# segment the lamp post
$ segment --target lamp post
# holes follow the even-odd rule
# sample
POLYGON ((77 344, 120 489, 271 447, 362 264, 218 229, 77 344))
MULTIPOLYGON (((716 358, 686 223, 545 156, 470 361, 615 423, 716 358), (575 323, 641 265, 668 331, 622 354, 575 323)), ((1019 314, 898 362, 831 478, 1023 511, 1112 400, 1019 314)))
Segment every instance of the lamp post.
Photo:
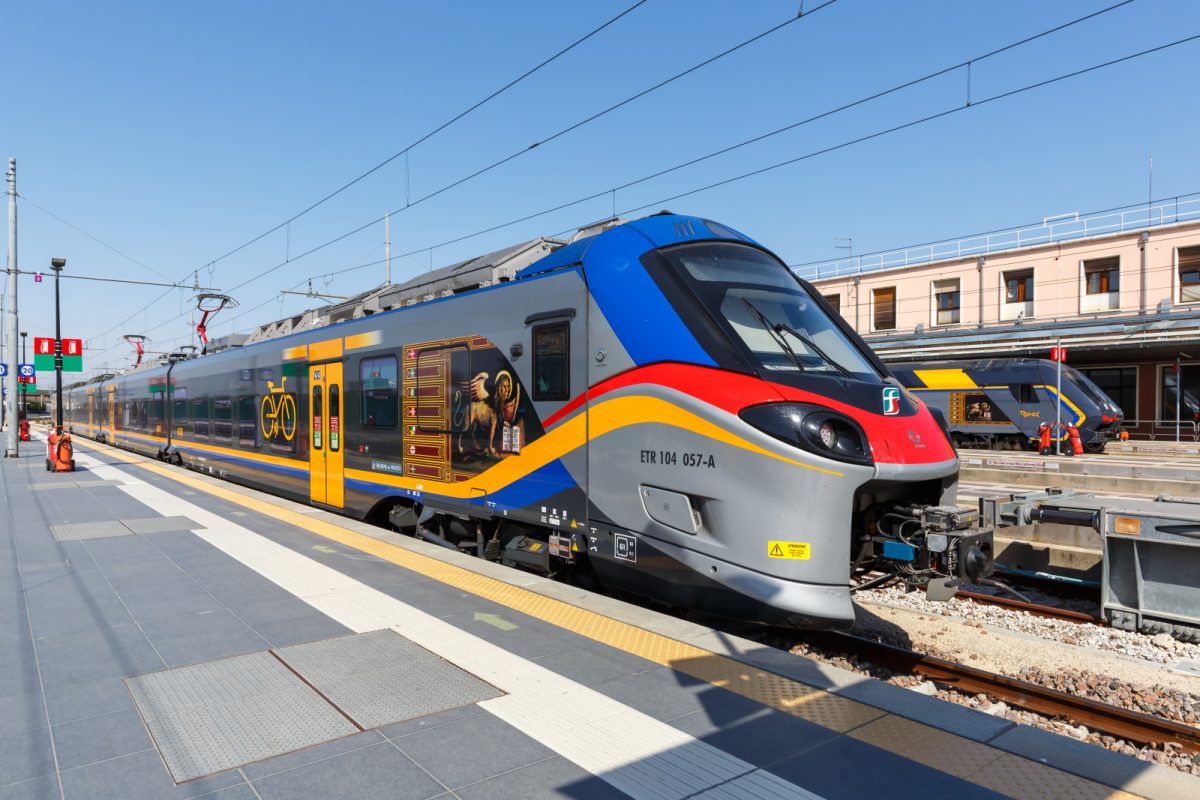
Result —
MULTIPOLYGON (((20 411, 18 419, 27 419, 27 393, 26 384, 19 384, 20 394, 20 411)), ((27 332, 20 332, 21 342, 21 363, 27 363, 26 342, 27 332)))
POLYGON ((63 431, 62 384, 63 362, 61 332, 60 296, 59 288, 61 272, 66 263, 66 258, 51 258, 51 268, 55 273, 55 359, 56 385, 56 436, 61 438, 63 431))

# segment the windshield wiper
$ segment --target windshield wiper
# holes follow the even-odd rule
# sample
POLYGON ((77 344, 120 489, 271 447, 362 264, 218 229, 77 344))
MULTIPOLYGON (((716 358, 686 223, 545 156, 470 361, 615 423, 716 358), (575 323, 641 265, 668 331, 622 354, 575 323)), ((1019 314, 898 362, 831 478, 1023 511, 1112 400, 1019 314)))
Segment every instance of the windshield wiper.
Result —
POLYGON ((855 379, 855 376, 848 370, 825 353, 811 338, 784 323, 777 323, 773 326, 777 332, 786 332, 797 338, 797 339, 821 358, 830 366, 847 378, 855 379))
POLYGON ((777 328, 769 319, 746 298, 742 297, 743 302, 759 321, 764 328, 780 346, 788 356, 796 369, 802 372, 805 370, 798 357, 777 328))

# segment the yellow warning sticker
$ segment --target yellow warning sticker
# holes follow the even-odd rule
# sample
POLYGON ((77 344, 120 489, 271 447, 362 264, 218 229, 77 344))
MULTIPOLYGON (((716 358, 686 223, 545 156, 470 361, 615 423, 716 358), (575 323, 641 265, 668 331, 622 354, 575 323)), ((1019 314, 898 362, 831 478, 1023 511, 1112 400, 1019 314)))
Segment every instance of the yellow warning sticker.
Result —
POLYGON ((768 556, 774 558, 796 560, 809 560, 811 552, 810 542, 768 541, 768 556))

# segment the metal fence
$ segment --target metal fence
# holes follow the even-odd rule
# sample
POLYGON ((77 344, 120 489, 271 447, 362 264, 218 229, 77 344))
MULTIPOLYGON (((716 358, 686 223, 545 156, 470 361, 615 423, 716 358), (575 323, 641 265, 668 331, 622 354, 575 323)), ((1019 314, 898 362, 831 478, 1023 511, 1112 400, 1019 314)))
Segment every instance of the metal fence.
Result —
POLYGON ((1000 230, 963 238, 832 260, 802 263, 791 267, 797 275, 810 281, 978 256, 1026 247, 1095 237, 1152 228, 1200 219, 1200 192, 1146 204, 1084 214, 1077 212, 1044 218, 1040 224, 1000 230))

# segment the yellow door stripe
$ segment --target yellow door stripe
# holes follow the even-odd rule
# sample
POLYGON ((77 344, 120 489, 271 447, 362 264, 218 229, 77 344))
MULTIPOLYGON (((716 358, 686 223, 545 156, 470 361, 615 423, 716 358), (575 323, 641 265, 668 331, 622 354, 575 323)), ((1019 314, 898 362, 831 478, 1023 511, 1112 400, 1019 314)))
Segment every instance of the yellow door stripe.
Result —
POLYGON ((177 482, 470 593, 567 630, 733 692, 828 729, 847 734, 931 768, 1014 797, 1131 800, 1139 797, 929 726, 905 720, 901 736, 876 726, 885 721, 902 719, 881 710, 626 623, 432 558, 351 530, 221 486, 215 479, 202 479, 173 468, 104 448, 120 459, 177 482))

